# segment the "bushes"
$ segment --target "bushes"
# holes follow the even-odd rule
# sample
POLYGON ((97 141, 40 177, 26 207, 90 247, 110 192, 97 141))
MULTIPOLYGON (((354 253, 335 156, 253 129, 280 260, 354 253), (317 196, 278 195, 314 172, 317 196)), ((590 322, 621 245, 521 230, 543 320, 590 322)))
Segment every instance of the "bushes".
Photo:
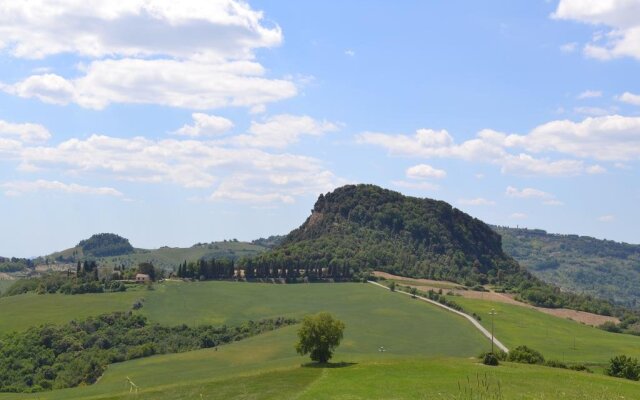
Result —
POLYGON ((0 392, 30 392, 71 387, 95 382, 109 364, 157 354, 175 353, 210 347, 231 342, 294 323, 292 319, 279 318, 247 323, 234 327, 201 326, 193 329, 186 326, 168 327, 148 323, 144 316, 120 312, 93 317, 82 321, 74 321, 62 326, 47 325, 31 328, 24 332, 0 336, 0 392))
POLYGON ((605 369, 605 373, 610 376, 629 379, 632 380, 640 380, 640 365, 637 359, 625 356, 626 355, 620 355, 611 359, 609 364, 607 368, 605 369))
POLYGON ((484 355, 483 360, 483 364, 491 366, 495 366, 499 365, 499 360, 497 356, 493 353, 489 352, 484 355))
POLYGON ((530 364, 543 364, 545 360, 544 359, 543 355, 539 352, 526 346, 519 346, 512 350, 508 354, 508 361, 530 364))

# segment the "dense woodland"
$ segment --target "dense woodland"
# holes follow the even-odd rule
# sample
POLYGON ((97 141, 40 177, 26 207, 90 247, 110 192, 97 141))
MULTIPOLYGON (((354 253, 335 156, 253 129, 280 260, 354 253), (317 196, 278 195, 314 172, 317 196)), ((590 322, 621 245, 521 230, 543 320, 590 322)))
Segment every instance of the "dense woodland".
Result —
POLYGON ((583 293, 610 300, 616 303, 635 308, 639 306, 637 299, 640 298, 640 246, 576 235, 550 234, 543 230, 533 229, 518 229, 502 227, 493 227, 503 238, 503 249, 536 276, 563 289, 579 293, 583 293))
POLYGON ((96 234, 85 240, 80 241, 78 245, 82 250, 85 257, 100 257, 117 256, 131 253, 135 250, 127 239, 115 234, 107 233, 102 233, 100 234, 96 234))
POLYGON ((0 336, 0 392, 36 392, 44 390, 64 388, 93 383, 101 376, 108 364, 159 354, 183 352, 216 346, 296 323, 293 319, 281 318, 252 321, 233 327, 222 326, 216 327, 208 325, 194 328, 186 326, 166 327, 150 323, 143 316, 128 312, 119 312, 72 322, 62 326, 46 325, 31 328, 24 332, 0 336))

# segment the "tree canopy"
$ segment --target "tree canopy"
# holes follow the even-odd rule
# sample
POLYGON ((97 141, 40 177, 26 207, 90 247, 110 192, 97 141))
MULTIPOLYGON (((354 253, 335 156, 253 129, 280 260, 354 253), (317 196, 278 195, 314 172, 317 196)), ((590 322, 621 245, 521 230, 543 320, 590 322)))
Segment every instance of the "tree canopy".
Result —
POLYGON ((310 358, 314 361, 321 363, 325 363, 330 360, 336 347, 338 346, 343 337, 345 327, 344 323, 332 317, 332 315, 326 312, 322 312, 315 315, 305 317, 298 332, 298 336, 299 340, 295 347, 297 352, 302 355, 310 354, 310 358))

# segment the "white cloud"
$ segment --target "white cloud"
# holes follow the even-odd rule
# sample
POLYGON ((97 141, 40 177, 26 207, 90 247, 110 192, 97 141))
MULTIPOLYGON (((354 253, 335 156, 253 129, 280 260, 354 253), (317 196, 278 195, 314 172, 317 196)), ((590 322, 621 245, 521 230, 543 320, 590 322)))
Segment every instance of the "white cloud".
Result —
POLYGON ((347 56, 351 57, 355 56, 355 51, 351 50, 352 49, 348 49, 344 52, 347 56))
POLYGON ((199 113, 192 113, 193 125, 185 125, 176 131, 175 130, 174 134, 182 136, 198 137, 201 136, 214 136, 228 131, 234 126, 233 122, 228 119, 218 116, 199 113))
POLYGON ((10 137, 25 142, 41 142, 45 141, 51 137, 50 132, 43 126, 39 124, 29 123, 12 123, 0 120, 0 140, 4 137, 10 137))
POLYGON ((116 60, 104 60, 94 61, 85 67, 83 77, 68 80, 56 74, 35 75, 12 85, 5 85, 4 90, 9 93, 26 98, 34 97, 44 102, 62 105, 74 103, 86 108, 102 109, 112 103, 153 104, 202 110, 233 106, 258 106, 271 102, 295 96, 297 92, 295 84, 289 80, 263 78, 264 69, 260 64, 249 61, 237 61, 221 63, 159 59, 150 60, 125 58, 116 60))
POLYGON ((625 161, 640 158, 640 118, 614 115, 599 117, 590 117, 578 122, 563 120, 552 121, 539 126, 534 129, 527 135, 510 135, 506 141, 507 145, 515 147, 522 147, 529 151, 536 153, 543 152, 555 152, 583 158, 590 158, 608 161, 625 161))
POLYGON ((593 165, 589 167, 586 170, 588 174, 602 174, 608 171, 603 167, 599 165, 593 165))
POLYGON ((615 109, 608 109, 600 107, 582 106, 578 107, 574 107, 573 110, 575 113, 590 116, 605 116, 611 114, 612 111, 615 111, 615 109))
POLYGON ((540 175, 563 176, 577 175, 584 172, 584 162, 576 160, 551 160, 547 158, 537 158, 525 153, 512 153, 508 152, 509 147, 514 147, 519 137, 515 135, 508 135, 488 129, 480 131, 476 138, 468 140, 460 144, 456 144, 450 134, 445 130, 419 129, 414 136, 389 134, 373 132, 365 132, 358 135, 357 141, 362 144, 368 144, 380 146, 387 149, 391 154, 396 155, 427 158, 455 158, 475 162, 484 162, 499 165, 503 173, 510 173, 526 175, 540 175))
POLYGON ((584 46, 584 53, 589 57, 605 60, 621 57, 631 57, 640 59, 640 8, 640 2, 633 0, 561 0, 552 16, 557 19, 572 20, 598 26, 606 26, 611 29, 603 34, 596 33, 591 42, 584 46))
POLYGON ((301 116, 285 114, 273 116, 268 118, 262 122, 253 121, 249 129, 249 134, 245 135, 240 135, 231 139, 233 143, 246 146, 270 148, 284 148, 291 144, 298 142, 301 136, 305 135, 316 136, 320 136, 326 133, 337 131, 340 125, 324 120, 320 121, 305 115, 301 116))
POLYGON ((615 217, 616 216, 608 214, 610 215, 604 215, 597 218, 598 221, 606 223, 615 221, 615 217))
POLYGON ((436 191, 440 189, 440 186, 429 182, 412 182, 400 180, 397 180, 392 182, 393 185, 400 188, 415 190, 424 191, 436 191))
POLYGON ((560 50, 565 53, 574 53, 578 46, 578 43, 576 42, 568 42, 570 43, 566 43, 560 46, 560 50))
POLYGON ((527 217, 527 215, 523 213, 512 213, 510 216, 510 218, 515 219, 526 219, 527 217))
POLYGON ((458 203, 462 205, 479 206, 492 206, 496 204, 494 201, 483 198, 475 198, 473 199, 460 199, 459 198, 458 203))
POLYGON ((28 193, 43 191, 54 191, 75 194, 80 194, 121 197, 123 194, 114 188, 106 187, 93 187, 85 186, 73 183, 68 184, 57 181, 38 180, 34 181, 24 181, 8 182, 0 185, 4 190, 5 195, 10 196, 17 196, 28 193))
POLYGON ((113 103, 154 104, 202 110, 231 106, 262 107, 268 103, 297 95, 297 85, 290 80, 266 78, 264 66, 255 61, 255 49, 278 46, 283 40, 281 29, 277 25, 265 27, 262 12, 252 10, 246 2, 231 0, 215 0, 204 2, 193 0, 174 2, 167 0, 86 3, 80 0, 71 0, 20 2, 0 0, 0 48, 19 58, 41 58, 58 54, 71 54, 89 62, 77 65, 78 76, 71 77, 48 73, 32 75, 12 84, 2 84, 2 90, 15 95, 61 105, 74 103, 86 108, 101 109, 113 103))
POLYGON ((553 194, 542 191, 537 189, 531 188, 524 188, 521 190, 511 186, 506 188, 506 194, 508 197, 523 198, 534 198, 547 199, 551 199, 555 197, 553 194))
POLYGON ((438 169, 426 164, 419 164, 406 169, 406 177, 414 179, 427 179, 431 178, 436 179, 441 179, 447 176, 446 171, 438 169))
POLYGON ((54 1, 38 0, 25 2, 21 1, 3 0, 0 4, 0 47, 10 51, 13 56, 23 58, 41 58, 51 55, 65 53, 75 53, 85 57, 98 58, 120 55, 131 57, 166 55, 177 58, 187 58, 195 54, 222 59, 252 58, 252 49, 279 45, 283 40, 281 29, 276 25, 270 28, 262 25, 263 13, 251 9, 247 2, 231 0, 212 0, 204 2, 197 0, 185 0, 178 2, 167 0, 138 0, 87 2, 83 0, 60 0, 54 1))
POLYGON ((635 94, 628 92, 624 92, 623 94, 617 97, 619 101, 634 105, 640 106, 640 95, 635 94))
POLYGON ((582 99, 597 98, 602 96, 602 92, 601 91, 591 90, 586 90, 578 95, 577 97, 578 99, 582 99))
POLYGON ((211 200, 225 199, 248 201, 268 201, 273 200, 290 201, 296 197, 328 191, 343 183, 317 159, 293 154, 274 154, 252 148, 228 148, 221 142, 171 139, 153 140, 142 137, 128 138, 117 138, 100 135, 93 135, 86 139, 70 139, 54 146, 29 146, 18 149, 12 157, 18 159, 21 164, 33 169, 45 169, 52 173, 58 172, 95 179, 112 179, 133 182, 164 184, 174 184, 185 188, 209 191, 211 200))

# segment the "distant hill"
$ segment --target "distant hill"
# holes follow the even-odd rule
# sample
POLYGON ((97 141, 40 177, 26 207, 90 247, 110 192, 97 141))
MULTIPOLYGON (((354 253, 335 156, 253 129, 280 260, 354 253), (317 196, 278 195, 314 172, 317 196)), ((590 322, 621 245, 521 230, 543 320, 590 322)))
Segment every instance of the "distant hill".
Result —
MULTIPOLYGON (((164 246, 157 249, 145 249, 135 248, 131 251, 123 254, 119 254, 107 251, 110 247, 99 248, 97 253, 92 247, 88 253, 82 245, 93 240, 89 239, 81 241, 78 246, 37 258, 34 262, 35 264, 54 263, 74 263, 87 259, 96 260, 99 265, 108 267, 123 266, 128 268, 143 262, 149 262, 160 268, 172 270, 185 261, 193 261, 201 259, 234 259, 255 256, 267 250, 266 246, 234 240, 206 243, 198 243, 186 248, 164 246), (96 256, 96 254, 111 254, 109 255, 96 256)), ((126 244, 119 239, 114 243, 120 243, 123 249, 130 242, 122 237, 126 244)))
POLYGON ((115 234, 109 233, 94 234, 88 239, 80 241, 77 247, 81 248, 84 255, 91 257, 99 257, 118 256, 133 253, 134 249, 127 239, 115 234))
POLYGON ((503 227, 492 227, 496 232, 503 236, 503 250, 515 259, 535 275, 545 281, 574 292, 591 294, 598 297, 612 300, 616 303, 633 307, 640 307, 640 245, 636 245, 596 239, 592 237, 573 235, 550 234, 543 230, 535 229, 519 229, 503 227))
POLYGON ((266 256, 277 258, 293 257, 304 262, 342 265, 346 263, 356 269, 370 268, 400 275, 454 281, 470 285, 498 281, 504 278, 524 273, 516 262, 502 251, 501 238, 489 226, 442 201, 411 197, 372 185, 347 185, 319 197, 309 218, 299 227, 286 236, 280 245, 266 256))

